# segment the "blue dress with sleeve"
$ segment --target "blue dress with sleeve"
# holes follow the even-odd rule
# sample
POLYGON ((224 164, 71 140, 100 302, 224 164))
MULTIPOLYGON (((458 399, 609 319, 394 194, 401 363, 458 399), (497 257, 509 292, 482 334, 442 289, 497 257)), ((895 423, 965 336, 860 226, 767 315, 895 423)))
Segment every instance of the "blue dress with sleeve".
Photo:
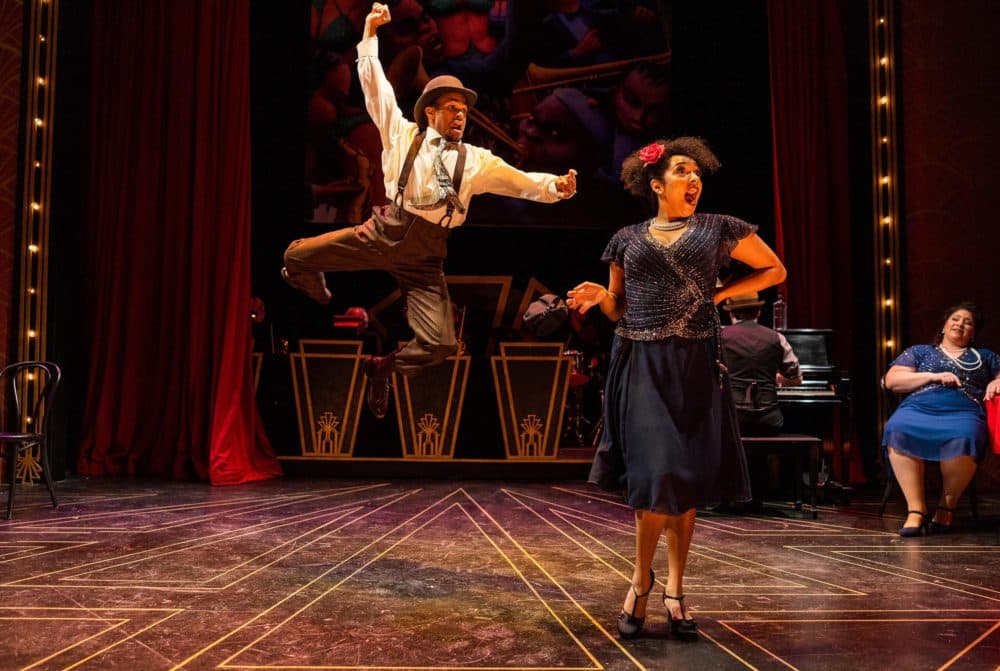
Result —
POLYGON ((626 310, 617 326, 606 380, 604 429, 588 481, 608 490, 623 491, 627 504, 633 508, 674 515, 720 500, 745 501, 751 497, 746 462, 738 430, 738 423, 727 380, 720 381, 718 313, 713 300, 719 268, 739 241, 754 232, 754 226, 734 217, 696 213, 679 239, 666 246, 649 233, 649 221, 621 229, 613 236, 602 258, 624 269, 626 310))
POLYGON ((1000 373, 1000 358, 992 351, 982 348, 970 348, 955 362, 938 347, 931 345, 916 345, 905 350, 890 365, 911 368, 918 372, 953 372, 963 383, 957 388, 945 386, 935 382, 923 385, 908 394, 887 421, 883 434, 882 445, 913 457, 931 461, 942 461, 961 456, 971 456, 977 460, 981 459, 989 442, 983 399, 987 384, 1000 373))

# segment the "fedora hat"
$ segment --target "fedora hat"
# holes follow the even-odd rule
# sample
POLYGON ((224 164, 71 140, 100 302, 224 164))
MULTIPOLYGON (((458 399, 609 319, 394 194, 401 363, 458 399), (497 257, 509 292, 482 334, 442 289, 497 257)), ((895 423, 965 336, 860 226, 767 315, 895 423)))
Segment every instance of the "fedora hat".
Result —
POLYGON ((461 81, 456 77, 449 75, 440 75, 429 80, 423 90, 414 107, 414 119, 421 129, 427 127, 427 119, 424 111, 427 106, 433 105, 437 98, 446 93, 457 93, 463 96, 469 108, 474 106, 478 96, 475 92, 464 87, 461 81))
POLYGON ((727 299, 723 303, 723 308, 730 311, 739 309, 759 307, 763 305, 765 301, 761 300, 757 292, 736 295, 727 299))

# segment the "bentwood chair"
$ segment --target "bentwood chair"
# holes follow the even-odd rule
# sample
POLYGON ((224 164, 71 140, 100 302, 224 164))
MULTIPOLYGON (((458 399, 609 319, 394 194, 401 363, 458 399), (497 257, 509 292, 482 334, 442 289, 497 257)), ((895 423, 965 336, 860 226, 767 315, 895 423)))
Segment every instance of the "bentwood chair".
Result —
MULTIPOLYGON (((48 438, 52 406, 62 373, 56 364, 42 361, 26 361, 9 365, 0 370, 0 392, 3 396, 5 405, 0 426, 0 439, 7 475, 8 490, 7 519, 12 519, 18 468, 18 455, 35 447, 39 447, 39 462, 54 508, 58 506, 51 476, 48 438), (37 399, 27 404, 26 391, 32 386, 38 390, 37 399)), ((33 464, 29 461, 28 469, 33 464)))

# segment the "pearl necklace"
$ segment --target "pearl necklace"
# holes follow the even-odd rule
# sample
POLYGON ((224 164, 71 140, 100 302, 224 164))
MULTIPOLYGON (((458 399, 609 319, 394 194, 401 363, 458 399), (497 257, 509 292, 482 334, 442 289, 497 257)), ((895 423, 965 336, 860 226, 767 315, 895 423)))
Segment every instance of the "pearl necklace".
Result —
POLYGON ((970 348, 962 348, 958 356, 954 356, 941 345, 937 348, 951 361, 960 369, 967 372, 975 371, 982 367, 982 357, 975 348, 971 348, 971 351, 974 357, 974 361, 969 364, 960 360, 970 349, 970 348))
POLYGON ((649 226, 654 230, 661 231, 674 231, 684 228, 688 223, 688 219, 683 219, 672 222, 668 220, 664 221, 659 217, 655 217, 649 226))

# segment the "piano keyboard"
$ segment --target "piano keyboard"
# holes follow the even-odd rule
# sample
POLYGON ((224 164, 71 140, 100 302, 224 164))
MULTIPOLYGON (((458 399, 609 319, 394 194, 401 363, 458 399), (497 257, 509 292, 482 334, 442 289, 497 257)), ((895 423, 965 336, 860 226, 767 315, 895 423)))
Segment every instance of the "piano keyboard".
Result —
POLYGON ((784 387, 776 389, 779 397, 784 396, 827 396, 831 397, 836 396, 836 391, 829 389, 819 389, 803 387, 784 387))

